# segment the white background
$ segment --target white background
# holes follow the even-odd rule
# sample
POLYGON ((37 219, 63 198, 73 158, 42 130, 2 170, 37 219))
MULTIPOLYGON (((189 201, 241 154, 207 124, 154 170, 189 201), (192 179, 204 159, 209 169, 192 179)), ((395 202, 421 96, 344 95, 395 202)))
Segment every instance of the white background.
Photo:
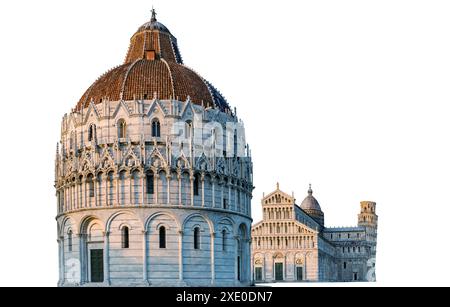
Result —
POLYGON ((161 1, 17 1, 0 1, 0 54, 1 162, 0 227, 0 285, 56 286, 58 275, 54 187, 54 157, 62 116, 73 107, 86 89, 105 71, 123 62, 131 36, 140 25, 149 20, 152 3, 158 11, 158 20, 165 24, 177 38, 184 61, 220 89, 245 123, 254 161, 255 183, 253 214, 255 221, 261 220, 260 200, 263 192, 270 193, 279 180, 282 189, 289 193, 295 191, 298 204, 303 200, 310 181, 325 214, 327 226, 355 226, 360 200, 376 200, 379 225, 376 285, 449 285, 449 214, 450 148, 449 144, 450 52, 450 5, 448 1, 293 1, 289 0, 267 1, 161 1))

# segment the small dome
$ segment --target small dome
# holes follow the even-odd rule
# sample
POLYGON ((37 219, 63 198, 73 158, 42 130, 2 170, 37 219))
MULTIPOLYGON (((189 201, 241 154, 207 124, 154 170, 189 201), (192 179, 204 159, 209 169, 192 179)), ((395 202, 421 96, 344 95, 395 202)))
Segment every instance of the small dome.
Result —
POLYGON ((156 12, 153 8, 152 10, 152 15, 151 20, 140 27, 137 32, 140 32, 150 30, 156 30, 164 32, 170 33, 170 32, 166 26, 165 26, 161 23, 157 21, 156 16, 156 12))
POLYGON ((322 211, 318 201, 316 199, 313 195, 312 196, 313 192, 311 186, 311 184, 308 191, 308 196, 304 199, 300 206, 301 209, 306 210, 311 210, 322 211))

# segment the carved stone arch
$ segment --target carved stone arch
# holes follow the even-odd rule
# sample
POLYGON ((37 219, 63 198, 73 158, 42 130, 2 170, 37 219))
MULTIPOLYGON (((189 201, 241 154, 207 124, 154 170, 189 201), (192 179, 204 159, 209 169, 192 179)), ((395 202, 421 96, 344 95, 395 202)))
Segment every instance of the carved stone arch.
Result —
POLYGON ((168 164, 166 160, 163 155, 162 155, 158 149, 154 149, 149 158, 148 165, 149 165, 157 169, 164 168, 166 168, 168 164))
POLYGON ((122 99, 117 105, 113 113, 112 117, 116 119, 115 122, 115 127, 117 126, 117 122, 121 119, 125 119, 123 116, 119 117, 118 116, 120 110, 124 110, 125 114, 125 115, 128 119, 131 114, 130 115, 130 111, 128 107, 122 99))
POLYGON ((202 214, 198 213, 193 213, 186 217, 183 222, 182 227, 183 231, 186 227, 186 224, 192 219, 196 217, 199 217, 204 220, 207 224, 209 228, 209 233, 212 233, 214 229, 214 226, 210 219, 202 214))
POLYGON ((177 224, 178 231, 181 231, 180 224, 180 223, 177 217, 171 213, 169 212, 161 211, 153 214, 148 217, 145 222, 144 227, 145 230, 148 230, 150 223, 155 219, 160 216, 166 216, 168 217, 175 222, 176 226, 177 224))
POLYGON ((152 122, 154 118, 157 118, 162 122, 164 118, 168 113, 164 106, 161 103, 158 99, 154 99, 152 103, 150 105, 146 113, 148 119, 149 117, 150 119, 150 123, 152 122), (158 114, 156 113, 161 113, 161 115, 158 114), (156 114, 158 115, 152 115, 152 114, 156 114))
POLYGON ((104 232, 105 230, 105 223, 101 219, 94 215, 90 215, 83 217, 82 220, 81 219, 79 229, 80 233, 84 234, 88 234, 89 232, 89 227, 92 227, 92 223, 94 222, 98 223, 103 230, 104 232))
POLYGON ((273 256, 273 258, 276 262, 276 260, 280 261, 283 260, 284 262, 285 256, 282 252, 276 252, 273 256))
POLYGON ((183 152, 179 155, 181 156, 178 158, 176 163, 177 167, 178 168, 183 170, 184 169, 190 169, 191 167, 191 166, 188 159, 186 157, 183 152))
POLYGON ((197 159, 196 164, 197 169, 198 169, 205 172, 208 171, 210 171, 212 169, 211 164, 209 160, 204 153, 197 159))
MULTIPOLYGON (((138 223, 143 230, 144 225, 138 215, 136 215, 133 211, 127 210, 122 210, 120 211, 115 213, 111 215, 108 219, 106 223, 106 231, 109 232, 111 231, 111 225, 112 223, 118 216, 123 215, 129 215, 133 217, 140 222, 138 223)), ((130 229, 131 229, 130 225, 129 228, 130 229)), ((121 226, 123 224, 122 222, 121 226)))
POLYGON ((188 99, 184 105, 181 111, 181 119, 184 121, 189 120, 193 120, 194 118, 195 110, 191 101, 188 99))
POLYGON ((141 164, 140 160, 135 154, 131 149, 124 158, 121 164, 131 169, 132 168, 139 167, 141 164))
POLYGON ((70 223, 70 224, 69 228, 71 229, 73 234, 74 234, 78 233, 78 229, 76 221, 71 217, 70 216, 66 216, 58 226, 58 237, 65 235, 65 231, 64 230, 68 223, 70 223))
POLYGON ((216 166, 216 172, 220 175, 226 175, 228 173, 225 161, 222 157, 221 157, 217 159, 216 166))
POLYGON ((87 124, 90 120, 91 122, 91 115, 95 115, 94 119, 95 119, 97 123, 98 123, 100 116, 98 109, 96 105, 96 104, 91 101, 88 106, 88 110, 86 112, 84 116, 84 119, 82 123, 85 126, 87 126, 87 124))
POLYGON ((221 231, 225 228, 227 228, 228 233, 233 234, 235 233, 234 228, 235 230, 235 222, 230 218, 226 217, 222 217, 213 224, 217 225, 218 229, 216 229, 216 232, 223 232, 221 231), (228 228, 229 226, 229 230, 228 228))

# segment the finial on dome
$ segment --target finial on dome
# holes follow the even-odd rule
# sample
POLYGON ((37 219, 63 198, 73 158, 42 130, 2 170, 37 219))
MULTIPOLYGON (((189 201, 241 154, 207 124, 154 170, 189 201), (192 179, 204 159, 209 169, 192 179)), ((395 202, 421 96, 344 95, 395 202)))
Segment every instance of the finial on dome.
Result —
POLYGON ((309 186, 308 194, 311 195, 313 194, 312 187, 312 186, 310 183, 309 186))
POLYGON ((277 187, 277 190, 279 190, 279 182, 277 182, 277 186, 276 184, 277 187))
POLYGON ((151 22, 155 22, 157 21, 156 16, 157 15, 156 11, 152 5, 152 9, 151 11, 152 13, 151 22))

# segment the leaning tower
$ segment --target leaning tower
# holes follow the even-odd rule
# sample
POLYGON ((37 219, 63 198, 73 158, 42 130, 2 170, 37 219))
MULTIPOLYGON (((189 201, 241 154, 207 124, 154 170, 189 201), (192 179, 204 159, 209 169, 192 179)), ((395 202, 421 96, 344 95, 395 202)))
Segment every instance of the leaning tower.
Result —
POLYGON ((219 91, 209 82, 183 63, 176 39, 168 29, 157 20, 153 10, 151 20, 140 27, 132 37, 124 63, 100 76, 86 91, 70 113, 62 118, 61 136, 56 155, 56 174, 57 216, 59 252, 59 286, 85 285, 116 286, 148 285, 153 286, 246 286, 251 284, 250 257, 251 201, 253 191, 251 158, 242 123, 219 91))
POLYGON ((375 265, 377 242, 378 217, 376 214, 376 203, 369 201, 361 201, 361 211, 358 215, 358 226, 366 228, 366 239, 369 249, 368 253, 367 274, 366 278, 370 281, 376 281, 375 272, 375 265))

